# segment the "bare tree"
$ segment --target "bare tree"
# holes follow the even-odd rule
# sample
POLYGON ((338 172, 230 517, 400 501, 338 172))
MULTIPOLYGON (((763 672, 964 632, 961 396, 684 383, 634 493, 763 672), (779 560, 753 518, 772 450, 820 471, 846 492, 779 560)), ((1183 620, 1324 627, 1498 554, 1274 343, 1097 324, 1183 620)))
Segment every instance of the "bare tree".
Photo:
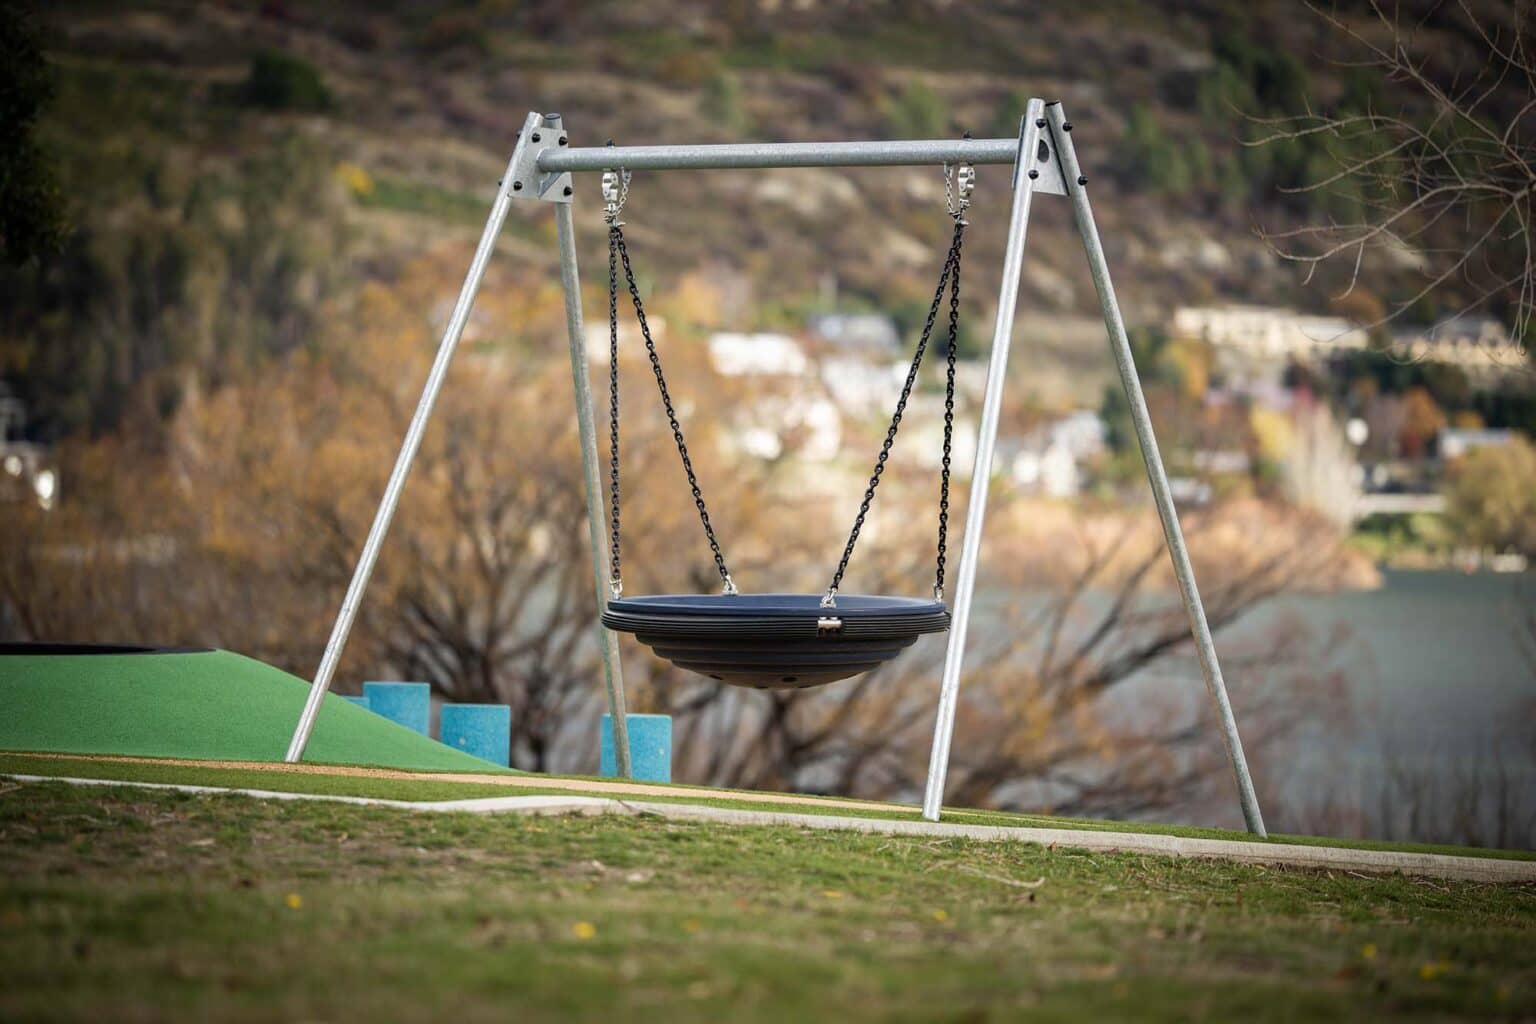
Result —
POLYGON ((1524 344, 1536 306, 1536 252, 1531 235, 1536 195, 1536 57, 1531 44, 1530 2, 1435 5, 1419 21, 1371 0, 1372 19, 1361 22, 1336 9, 1309 5, 1360 56, 1350 64, 1369 69, 1398 87, 1391 107, 1254 119, 1269 130, 1245 145, 1262 146, 1303 140, 1324 145, 1336 164, 1331 173, 1288 191, 1306 193, 1352 192, 1358 200, 1359 217, 1262 233, 1278 254, 1307 268, 1307 281, 1324 265, 1344 264, 1347 295, 1354 288, 1371 252, 1422 261, 1423 278, 1375 325, 1401 315, 1431 293, 1446 292, 1463 313, 1485 307, 1512 320, 1514 340, 1524 344))
MULTIPOLYGON (((1209 714, 1182 609, 1169 593, 1165 553, 1153 522, 1146 518, 1107 517, 1043 544, 1038 537, 992 553, 984 583, 983 629, 974 631, 966 665, 949 796, 958 804, 1125 816, 1179 809, 1206 813, 1227 777, 1218 731, 1209 714)), ((747 693, 677 673, 642 656, 629 660, 655 705, 679 718, 679 748, 687 777, 719 785, 909 797, 922 787, 932 724, 933 688, 945 645, 937 637, 880 670, 822 690, 747 693)), ((1245 737, 1256 755, 1288 736, 1302 720, 1340 715, 1337 677, 1319 668, 1342 640, 1336 633, 1321 635, 1286 617, 1251 631, 1236 628, 1271 596, 1298 587, 1327 585, 1337 555, 1325 525, 1308 519, 1283 523, 1272 509, 1241 503, 1189 519, 1189 536, 1227 554, 1202 563, 1210 617, 1242 704, 1245 737), (1243 558, 1223 529, 1265 538, 1243 558)), ((909 590, 922 571, 921 546, 894 536, 880 559, 902 567, 876 584, 909 590)))

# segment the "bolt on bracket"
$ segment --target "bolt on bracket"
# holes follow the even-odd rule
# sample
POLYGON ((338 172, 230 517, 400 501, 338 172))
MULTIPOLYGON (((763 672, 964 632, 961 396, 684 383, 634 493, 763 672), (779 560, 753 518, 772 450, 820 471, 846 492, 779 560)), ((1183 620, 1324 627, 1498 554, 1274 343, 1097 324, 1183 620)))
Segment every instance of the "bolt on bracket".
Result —
POLYGON ((568 137, 558 113, 529 117, 532 127, 526 128, 527 138, 521 140, 508 170, 508 180, 503 181, 502 186, 509 198, 537 200, 555 203, 570 203, 573 192, 572 175, 568 172, 543 172, 538 169, 539 156, 546 150, 565 148, 568 144, 568 137))

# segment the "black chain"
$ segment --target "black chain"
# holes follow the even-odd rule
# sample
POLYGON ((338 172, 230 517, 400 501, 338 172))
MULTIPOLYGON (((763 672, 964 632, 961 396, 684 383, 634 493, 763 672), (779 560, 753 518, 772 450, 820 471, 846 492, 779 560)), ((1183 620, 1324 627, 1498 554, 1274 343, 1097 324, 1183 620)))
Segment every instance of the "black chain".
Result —
POLYGON ((617 227, 611 225, 609 235, 609 268, 608 285, 610 338, 609 351, 610 433, 610 526, 611 530, 610 589, 613 597, 620 597, 622 593, 620 526, 620 461, 618 351, 617 279, 617 227))
POLYGON ((943 600, 946 563, 947 536, 956 377, 960 286, 961 276, 961 252, 959 235, 965 225, 963 220, 957 223, 950 286, 944 423, 940 498, 938 518, 937 547, 934 592, 935 599, 943 600))
POLYGON ((713 528, 664 377, 660 361, 648 324, 620 224, 615 221, 609 227, 610 251, 610 375, 611 451, 613 580, 618 580, 618 556, 620 527, 618 489, 618 442, 617 327, 616 270, 613 259, 615 252, 621 261, 641 332, 670 426, 715 563, 727 593, 735 593, 735 588, 713 528))
POLYGON ((946 290, 950 291, 950 349, 946 399, 946 421, 941 495, 937 585, 942 585, 947 525, 947 502, 953 417, 954 363, 955 334, 958 323, 958 279, 965 221, 957 215, 953 237, 923 329, 883 444, 838 565, 823 599, 823 605, 832 606, 885 468, 909 398, 916 381, 946 290))

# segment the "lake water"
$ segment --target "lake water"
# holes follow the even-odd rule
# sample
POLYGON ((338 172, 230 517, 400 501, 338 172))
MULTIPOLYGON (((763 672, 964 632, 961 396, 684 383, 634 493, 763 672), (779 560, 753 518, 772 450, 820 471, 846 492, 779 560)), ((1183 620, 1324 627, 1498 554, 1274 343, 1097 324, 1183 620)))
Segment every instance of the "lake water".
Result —
MULTIPOLYGON (((1489 815, 1496 795, 1528 822, 1536 820, 1536 640, 1522 623, 1536 606, 1536 574, 1386 571, 1380 590, 1282 596, 1255 610, 1234 632, 1269 629, 1292 611, 1322 634, 1341 621, 1349 628, 1349 637, 1330 652, 1331 666, 1342 670, 1352 718, 1343 728, 1308 728, 1297 738, 1292 761, 1270 767, 1284 778, 1280 790, 1289 802, 1322 792, 1369 808, 1379 807, 1392 774, 1439 779, 1422 798, 1430 803, 1467 802, 1466 788, 1475 786, 1486 799, 1481 815, 1489 815), (1502 785, 1512 791, 1501 796, 1490 791, 1502 785)), ((1425 809, 1439 818, 1452 816, 1457 808, 1440 806, 1425 809)))

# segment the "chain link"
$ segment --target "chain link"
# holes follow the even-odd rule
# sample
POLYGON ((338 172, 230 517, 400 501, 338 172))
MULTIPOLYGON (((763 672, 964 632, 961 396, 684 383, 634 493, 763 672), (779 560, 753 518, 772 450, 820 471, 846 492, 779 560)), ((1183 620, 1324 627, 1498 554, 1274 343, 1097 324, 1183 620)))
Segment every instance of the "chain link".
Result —
POLYGON ((962 206, 956 217, 956 240, 953 252, 953 267, 949 280, 950 287, 946 361, 945 404, 940 496, 938 519, 935 577, 933 592, 935 600, 943 601, 945 579, 955 397, 961 266, 960 235, 966 225, 962 206))
MULTIPOLYGON (((881 479, 947 291, 948 295, 945 407, 934 592, 936 601, 944 598, 956 378, 961 256, 967 210, 975 181, 973 167, 963 164, 955 171, 947 163, 943 167, 947 208, 956 227, 915 352, 873 471, 835 573, 820 603, 824 608, 836 608, 836 596, 881 479)), ((609 235, 609 290, 610 492, 610 591, 616 599, 622 595, 618 349, 618 268, 622 265, 628 289, 671 430, 726 595, 739 593, 724 560, 669 392, 638 288, 619 217, 629 193, 630 171, 605 171, 602 184, 609 235)))
MULTIPOLYGON (((655 344, 648 323, 622 230, 616 210, 609 222, 610 260, 610 465, 613 573, 610 585, 616 596, 621 588, 619 573, 620 522, 618 440, 619 407, 617 357, 617 269, 614 256, 622 265, 628 289, 670 427, 725 594, 732 595, 738 592, 723 557, 668 389, 655 344)), ((627 189, 627 172, 617 204, 620 208, 627 189)))
MULTIPOLYGON (((953 236, 916 350, 874 468, 837 567, 821 601, 822 607, 835 607, 835 599, 884 471, 912 390, 915 385, 946 291, 951 294, 951 332, 957 328, 958 284, 955 280, 960 268, 960 255, 966 223, 957 213, 953 236)), ((950 342, 951 358, 946 387, 946 421, 940 518, 941 529, 936 593, 941 593, 945 534, 947 527, 947 503, 950 451, 952 435, 954 374, 953 355, 954 341, 952 332, 950 342)))
POLYGON ((610 464, 610 593, 615 600, 622 596, 621 546, 620 536, 620 439, 619 416, 617 283, 617 236, 619 229, 615 221, 610 221, 608 275, 609 348, 610 464))

